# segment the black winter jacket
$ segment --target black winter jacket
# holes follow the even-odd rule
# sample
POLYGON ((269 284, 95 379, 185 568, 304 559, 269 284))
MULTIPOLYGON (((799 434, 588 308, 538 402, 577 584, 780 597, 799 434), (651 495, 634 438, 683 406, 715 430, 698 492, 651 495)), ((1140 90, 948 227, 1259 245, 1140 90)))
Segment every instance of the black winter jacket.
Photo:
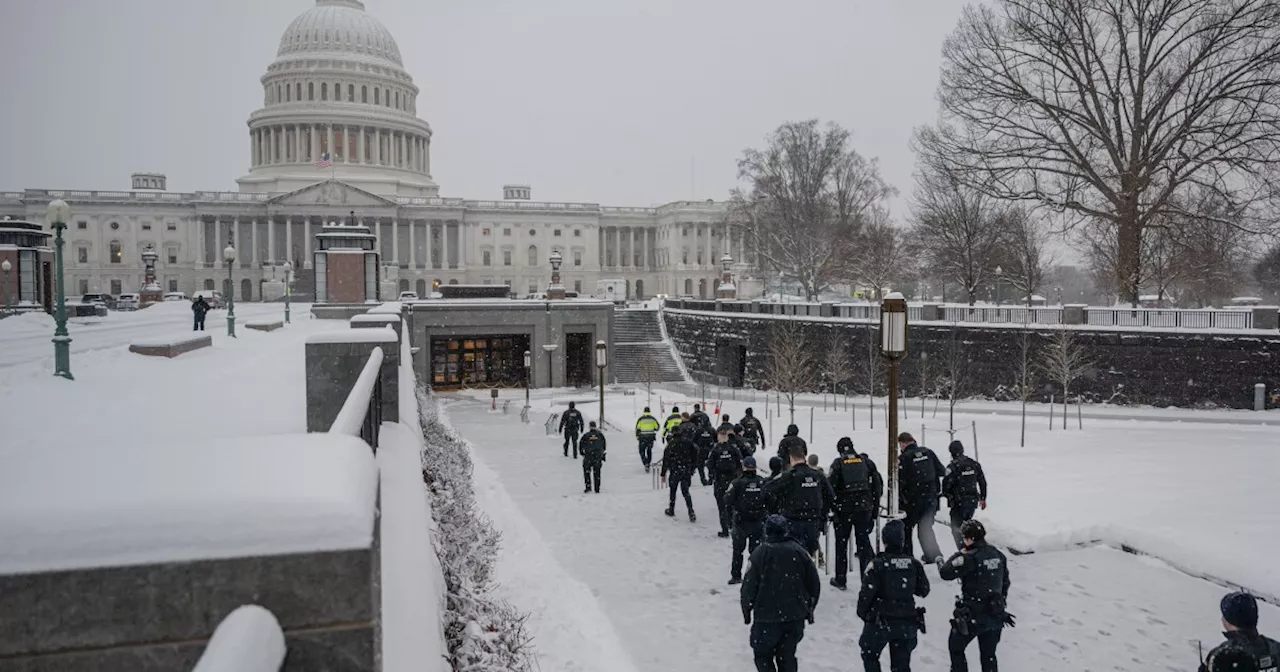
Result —
POLYGON ((683 478, 689 476, 696 470, 697 460, 697 450, 689 437, 690 431, 680 431, 671 438, 664 449, 662 461, 661 475, 666 476, 670 474, 673 478, 683 478))
POLYGON ((741 589, 740 600, 744 615, 753 613, 755 621, 761 623, 778 623, 802 621, 811 618, 820 596, 820 581, 815 564, 804 549, 797 543, 784 537, 770 537, 750 555, 749 564, 741 589))

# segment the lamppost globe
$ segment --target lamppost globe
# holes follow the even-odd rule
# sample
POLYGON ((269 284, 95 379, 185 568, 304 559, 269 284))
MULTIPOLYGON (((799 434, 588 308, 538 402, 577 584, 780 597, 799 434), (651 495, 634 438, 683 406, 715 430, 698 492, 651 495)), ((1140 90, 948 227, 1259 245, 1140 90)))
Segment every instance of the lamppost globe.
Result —
POLYGON ((225 262, 231 263, 235 261, 236 257, 236 250, 232 245, 228 245, 223 252, 223 257, 225 262))
POLYGON ((236 338, 235 327, 234 296, 234 283, 233 274, 234 262, 237 256, 236 251, 233 245, 228 244, 223 253, 223 257, 227 264, 228 278, 227 297, 226 295, 228 309, 227 318, 227 335, 232 338, 236 338))
POLYGON ((9 260, 6 259, 2 261, 4 262, 0 262, 0 269, 5 273, 9 273, 12 269, 12 265, 9 260))
POLYGON ((287 276, 292 270, 292 266, 291 262, 286 261, 283 265, 283 270, 287 276))
POLYGON ((48 223, 52 225, 65 225, 70 218, 71 210, 70 205, 61 199, 57 199, 50 202, 47 207, 46 214, 48 223))
POLYGON ((527 369, 531 367, 531 353, 528 349, 524 353, 523 362, 524 360, 524 367, 527 369))

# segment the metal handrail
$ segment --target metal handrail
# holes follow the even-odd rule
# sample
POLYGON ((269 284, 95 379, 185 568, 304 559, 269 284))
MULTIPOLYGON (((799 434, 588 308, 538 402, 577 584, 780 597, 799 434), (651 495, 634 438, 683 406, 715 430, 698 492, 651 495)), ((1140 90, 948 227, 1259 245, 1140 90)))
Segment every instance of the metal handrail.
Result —
POLYGON ((381 369, 384 357, 384 353, 381 347, 375 347, 371 353, 365 365, 343 404, 341 409, 330 427, 329 432, 361 437, 375 450, 378 445, 378 431, 382 420, 381 397, 381 369))

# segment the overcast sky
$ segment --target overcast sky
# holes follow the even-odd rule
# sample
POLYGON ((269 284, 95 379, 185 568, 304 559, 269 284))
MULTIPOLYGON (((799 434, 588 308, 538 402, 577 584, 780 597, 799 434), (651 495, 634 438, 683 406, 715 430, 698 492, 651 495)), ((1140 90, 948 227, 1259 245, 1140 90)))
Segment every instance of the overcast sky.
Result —
MULTIPOLYGON (((908 144, 912 129, 933 120, 940 45, 959 17, 961 0, 456 0, 365 0, 368 11, 389 27, 421 92, 418 110, 433 127, 433 173, 445 197, 500 198, 502 183, 530 183, 535 199, 641 206, 685 199, 723 198, 736 183, 736 158, 782 122, 810 118, 834 121, 852 130, 856 149, 880 160, 886 179, 907 194, 914 162, 908 144)), ((280 37, 293 18, 315 4, 313 0, 0 0, 0 114, 7 150, 0 164, 0 188, 128 189, 130 172, 163 171, 172 191, 237 190, 234 180, 248 169, 247 116, 262 105, 261 77, 275 56, 280 37)))

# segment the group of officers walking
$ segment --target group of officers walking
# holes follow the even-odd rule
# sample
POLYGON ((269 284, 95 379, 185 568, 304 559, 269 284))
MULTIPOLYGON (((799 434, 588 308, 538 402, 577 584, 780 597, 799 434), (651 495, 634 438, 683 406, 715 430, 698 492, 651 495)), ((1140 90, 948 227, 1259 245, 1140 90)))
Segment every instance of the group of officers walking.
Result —
MULTIPOLYGON (((891 672, 907 672, 920 633, 926 632, 925 610, 914 603, 931 592, 924 564, 936 564, 942 581, 959 580, 961 587, 950 622, 948 645, 951 672, 968 672, 966 649, 977 639, 981 672, 997 672, 997 648, 1004 628, 1015 626, 1015 617, 1006 609, 1010 580, 1006 555, 987 543, 985 526, 972 516, 987 504, 987 482, 980 463, 965 455, 961 441, 950 442, 951 462, 945 467, 934 452, 918 444, 908 432, 897 436, 900 517, 886 521, 880 534, 884 550, 873 552, 871 536, 880 520, 884 481, 872 458, 856 451, 849 436, 837 441, 838 456, 824 473, 794 425, 789 426, 769 464, 769 476, 759 474, 755 454, 765 439, 762 425, 749 407, 737 425, 725 414, 713 430, 711 418, 695 403, 693 413, 681 413, 677 406, 661 424, 646 407, 635 426, 639 455, 646 472, 651 471, 655 442, 665 441, 659 474, 670 495, 664 514, 674 518, 677 492, 682 496, 690 523, 697 520, 689 490, 695 472, 703 486, 712 485, 718 511, 719 537, 732 539, 729 585, 741 584, 740 602, 758 672, 787 672, 799 669, 796 653, 807 623, 812 625, 821 587, 818 571, 820 538, 830 520, 835 540, 833 588, 846 591, 851 540, 862 578, 855 612, 865 625, 858 642, 865 671, 881 671, 880 656, 888 647, 891 672), (940 500, 946 497, 956 552, 947 559, 943 556, 933 530, 940 500), (919 540, 921 558, 914 557, 912 532, 919 540), (743 574, 743 553, 749 553, 747 571, 743 574)), ((1203 660, 1198 672, 1274 672, 1280 664, 1280 644, 1257 633, 1257 602, 1251 595, 1237 592, 1226 596, 1220 606, 1227 639, 1203 660)), ((565 455, 582 453, 586 492, 599 492, 600 464, 604 463, 605 441, 593 422, 579 440, 582 418, 572 403, 561 420, 565 455)))

